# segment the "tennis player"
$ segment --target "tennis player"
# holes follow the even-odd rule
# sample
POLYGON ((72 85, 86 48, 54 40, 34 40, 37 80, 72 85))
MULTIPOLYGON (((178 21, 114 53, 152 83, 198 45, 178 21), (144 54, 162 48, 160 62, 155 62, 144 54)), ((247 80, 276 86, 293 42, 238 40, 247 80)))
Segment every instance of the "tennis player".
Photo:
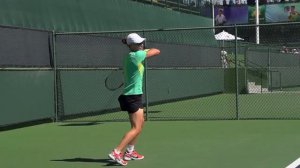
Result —
POLYGON ((132 33, 127 36, 127 38, 121 41, 128 46, 130 50, 129 54, 125 57, 123 61, 124 77, 124 87, 123 94, 119 96, 118 100, 120 104, 121 109, 128 112, 131 126, 131 128, 123 137, 118 145, 112 151, 109 155, 110 158, 114 160, 118 163, 124 166, 127 165, 127 160, 140 160, 144 158, 144 156, 137 153, 135 149, 135 145, 138 137, 142 130, 143 125, 144 121, 144 114, 142 100, 143 89, 142 91, 143 77, 144 69, 143 62, 146 58, 154 56, 160 54, 160 50, 154 48, 148 49, 144 49, 144 41, 147 39, 140 37, 137 33, 132 33), (127 147, 123 158, 122 151, 127 147))

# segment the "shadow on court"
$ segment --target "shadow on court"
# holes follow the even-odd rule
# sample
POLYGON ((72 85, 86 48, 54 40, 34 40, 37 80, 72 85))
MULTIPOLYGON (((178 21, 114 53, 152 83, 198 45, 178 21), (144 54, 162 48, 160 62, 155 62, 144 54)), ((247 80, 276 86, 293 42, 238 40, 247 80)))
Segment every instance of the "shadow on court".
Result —
POLYGON ((92 126, 101 124, 105 124, 104 123, 98 122, 80 122, 76 123, 69 123, 61 125, 58 126, 92 126))
POLYGON ((114 161, 110 159, 100 159, 84 158, 73 158, 69 159, 60 159, 52 160, 50 161, 61 162, 74 162, 89 163, 102 163, 107 164, 104 166, 119 166, 119 164, 114 161))
POLYGON ((153 110, 150 110, 149 113, 158 113, 163 112, 161 111, 155 110, 157 111, 153 110))

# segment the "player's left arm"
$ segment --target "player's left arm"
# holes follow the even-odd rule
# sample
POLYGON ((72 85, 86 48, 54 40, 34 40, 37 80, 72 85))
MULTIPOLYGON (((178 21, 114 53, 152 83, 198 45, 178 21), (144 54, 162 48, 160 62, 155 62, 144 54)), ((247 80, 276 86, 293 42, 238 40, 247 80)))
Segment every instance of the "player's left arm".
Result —
POLYGON ((146 52, 146 58, 153 57, 151 56, 156 56, 160 54, 160 50, 155 48, 150 48, 152 49, 147 49, 143 50, 146 52))

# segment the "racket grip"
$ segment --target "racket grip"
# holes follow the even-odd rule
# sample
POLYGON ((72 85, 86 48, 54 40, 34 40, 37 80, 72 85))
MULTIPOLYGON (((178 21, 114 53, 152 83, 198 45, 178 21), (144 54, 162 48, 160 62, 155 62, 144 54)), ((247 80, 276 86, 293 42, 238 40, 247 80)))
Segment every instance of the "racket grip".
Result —
POLYGON ((123 39, 121 40, 123 44, 127 44, 127 43, 126 39, 123 39))

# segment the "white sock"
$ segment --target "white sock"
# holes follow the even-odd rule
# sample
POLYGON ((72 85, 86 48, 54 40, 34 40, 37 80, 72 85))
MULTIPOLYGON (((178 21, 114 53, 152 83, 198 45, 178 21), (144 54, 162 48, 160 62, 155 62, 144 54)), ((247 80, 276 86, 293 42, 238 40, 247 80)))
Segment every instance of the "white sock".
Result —
POLYGON ((118 154, 119 154, 121 153, 122 152, 116 149, 114 149, 114 152, 118 154))
POLYGON ((134 151, 134 145, 128 145, 127 147, 127 151, 130 153, 134 151))

